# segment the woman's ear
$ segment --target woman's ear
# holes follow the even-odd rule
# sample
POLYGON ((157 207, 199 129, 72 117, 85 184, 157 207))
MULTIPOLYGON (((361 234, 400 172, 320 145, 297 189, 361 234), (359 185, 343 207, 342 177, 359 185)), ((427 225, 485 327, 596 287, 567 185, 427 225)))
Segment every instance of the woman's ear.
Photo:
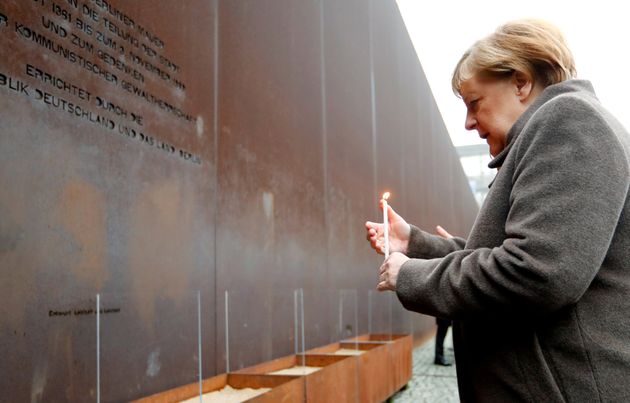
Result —
POLYGON ((521 72, 515 71, 512 76, 512 80, 516 90, 516 94, 523 103, 528 100, 532 94, 534 87, 533 83, 530 77, 525 74, 521 72))

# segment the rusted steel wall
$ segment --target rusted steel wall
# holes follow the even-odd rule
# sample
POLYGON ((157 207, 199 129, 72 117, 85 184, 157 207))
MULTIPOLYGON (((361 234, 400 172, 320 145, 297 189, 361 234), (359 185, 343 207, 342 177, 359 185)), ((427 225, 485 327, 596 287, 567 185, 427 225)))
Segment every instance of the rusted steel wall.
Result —
POLYGON ((0 5, 0 352, 0 401, 121 401, 164 390, 205 377, 360 333, 389 331, 427 333, 433 319, 405 313, 392 295, 373 293, 381 259, 373 254, 364 238, 364 220, 382 218, 376 204, 382 191, 392 191, 391 204, 408 220, 430 229, 439 223, 455 234, 467 234, 477 209, 394 0, 195 0, 186 2, 101 0, 4 0, 0 5))

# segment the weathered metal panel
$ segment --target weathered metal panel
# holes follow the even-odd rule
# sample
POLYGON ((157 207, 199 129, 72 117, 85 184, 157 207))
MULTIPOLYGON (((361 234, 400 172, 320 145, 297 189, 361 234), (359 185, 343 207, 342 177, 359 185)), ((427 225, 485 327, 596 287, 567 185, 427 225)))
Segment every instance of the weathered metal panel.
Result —
POLYGON ((438 223, 462 235, 470 228, 476 208, 394 1, 388 0, 256 0, 164 2, 109 0, 5 0, 0 6, 0 342, 0 401, 90 401, 100 393, 103 401, 127 400, 195 381, 201 364, 204 377, 227 370, 224 291, 229 291, 232 316, 229 341, 233 364, 240 367, 289 353, 302 340, 296 340, 295 307, 304 321, 306 348, 329 343, 333 338, 375 330, 428 330, 428 318, 410 320, 398 306, 394 294, 373 294, 381 258, 373 254, 364 239, 363 221, 382 219, 376 203, 384 190, 393 192, 392 205, 411 221, 430 229, 438 223), (100 384, 96 376, 96 293, 104 311, 100 318, 100 384))
MULTIPOLYGON (((179 332, 169 326, 169 318, 182 318, 196 328, 198 314, 187 305, 193 290, 202 290, 205 302, 213 300, 214 233, 213 180, 214 167, 212 53, 213 17, 210 1, 185 2, 60 1, 3 1, 0 7, 3 22, 0 26, 0 111, 0 181, 3 190, 0 194, 0 357, 0 401, 84 401, 96 399, 96 293, 101 293, 106 302, 101 332, 119 333, 120 339, 103 352, 101 372, 104 387, 112 376, 119 380, 116 392, 103 390, 105 400, 120 400, 159 389, 182 378, 177 348, 130 350, 140 339, 148 346, 165 334, 179 332), (124 336, 136 338, 132 344, 124 336)), ((214 345, 210 323, 206 323, 204 345, 214 345)))
MULTIPOLYGON (((217 229, 217 288, 221 294, 224 290, 254 289, 246 301, 230 300, 230 304, 248 304, 253 309, 269 299, 268 289, 289 290, 296 288, 325 289, 328 269, 326 263, 326 236, 324 212, 324 168, 321 117, 320 41, 319 4, 315 1, 255 1, 222 2, 220 6, 220 108, 218 148, 219 195, 217 229)), ((250 340, 239 334, 231 334, 230 349, 248 348, 250 340)), ((266 316, 253 317, 247 327, 265 329, 266 316)), ((263 351, 252 351, 252 356, 238 365, 250 365, 263 359, 263 351)), ((224 326, 222 313, 217 327, 220 340, 224 340, 224 326)), ((218 355, 218 368, 225 366, 224 357, 218 355)))

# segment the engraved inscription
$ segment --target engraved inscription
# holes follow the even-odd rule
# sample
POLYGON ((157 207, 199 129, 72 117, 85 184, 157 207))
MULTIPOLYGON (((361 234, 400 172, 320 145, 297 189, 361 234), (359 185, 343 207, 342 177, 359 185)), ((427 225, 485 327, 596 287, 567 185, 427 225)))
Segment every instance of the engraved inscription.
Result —
MULTIPOLYGON (((39 88, 33 88, 26 83, 20 80, 0 72, 0 87, 8 88, 13 94, 29 97, 54 109, 65 113, 73 117, 89 123, 107 131, 122 135, 126 138, 133 140, 145 145, 153 147, 165 153, 196 164, 201 164, 201 159, 187 150, 178 148, 173 145, 159 139, 147 132, 134 129, 96 112, 88 107, 83 106, 39 88)), ((102 108, 110 111, 117 109, 115 105, 106 103, 107 101, 97 96, 93 98, 102 108)), ((130 117, 133 122, 141 126, 142 117, 121 109, 120 114, 126 117, 130 117)), ((31 74, 39 74, 36 69, 31 66, 31 74)), ((48 80, 46 73, 40 70, 43 79, 48 80)), ((73 84, 69 84, 71 89, 73 84)))
POLYGON ((182 70, 180 65, 163 54, 167 44, 155 33, 150 31, 129 15, 104 0, 33 0, 31 4, 38 9, 33 13, 37 18, 21 21, 10 19, 5 10, 0 13, 0 31, 15 34, 18 46, 22 49, 35 48, 37 53, 47 54, 68 64, 69 68, 85 70, 96 79, 94 87, 69 79, 65 69, 55 70, 34 60, 24 60, 22 77, 0 70, 0 86, 14 96, 26 97, 68 117, 91 123, 100 130, 115 134, 197 165, 202 163, 199 156, 159 138, 146 127, 156 117, 151 114, 168 114, 189 126, 184 132, 178 127, 177 133, 196 133, 197 119, 176 102, 165 98, 159 87, 171 87, 174 93, 184 94, 187 88, 180 76, 182 70), (145 106, 137 106, 137 101, 142 102, 145 106), (142 112, 133 109, 140 108, 142 112))
POLYGON ((86 101, 90 101, 92 97, 91 93, 83 88, 77 86, 51 74, 39 68, 33 66, 27 63, 26 66, 26 74, 29 76, 41 81, 78 98, 86 101))
POLYGON ((0 73, 0 87, 6 87, 10 90, 24 95, 29 96, 29 92, 27 90, 29 86, 19 80, 13 78, 0 73))
POLYGON ((67 30, 62 26, 57 24, 45 16, 41 17, 42 24, 45 28, 59 36, 63 38, 67 38, 68 34, 67 30))
MULTIPOLYGON (((79 308, 75 309, 56 310, 50 309, 48 312, 48 317, 66 317, 75 316, 96 315, 97 310, 93 308, 79 308)), ((99 314, 116 314, 121 312, 121 308, 104 308, 99 310, 99 314)))
POLYGON ((95 63, 72 51, 62 46, 58 43, 22 24, 15 21, 15 32, 23 39, 32 41, 34 43, 60 56, 61 56, 69 62, 78 66, 92 73, 98 77, 110 83, 116 83, 119 81, 117 76, 105 69, 100 65, 95 63))

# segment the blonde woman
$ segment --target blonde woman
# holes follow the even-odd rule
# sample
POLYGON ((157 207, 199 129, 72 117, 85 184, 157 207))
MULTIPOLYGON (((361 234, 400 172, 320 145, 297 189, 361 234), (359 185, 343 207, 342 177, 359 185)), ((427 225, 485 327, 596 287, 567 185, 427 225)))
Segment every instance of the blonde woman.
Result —
MULTIPOLYGON (((461 401, 523 402, 630 402, 630 137, 626 129, 600 104, 589 81, 577 80, 573 58, 559 30, 546 22, 527 20, 507 23, 471 47, 460 60, 453 75, 452 87, 468 107, 465 126, 487 141, 493 159, 489 166, 499 170, 467 240, 434 236, 411 225, 389 208, 391 257, 381 266, 379 290, 394 290, 407 309, 452 320, 459 389, 461 401)), ((369 222, 365 224, 371 245, 380 252, 383 241, 383 225, 369 222)))

